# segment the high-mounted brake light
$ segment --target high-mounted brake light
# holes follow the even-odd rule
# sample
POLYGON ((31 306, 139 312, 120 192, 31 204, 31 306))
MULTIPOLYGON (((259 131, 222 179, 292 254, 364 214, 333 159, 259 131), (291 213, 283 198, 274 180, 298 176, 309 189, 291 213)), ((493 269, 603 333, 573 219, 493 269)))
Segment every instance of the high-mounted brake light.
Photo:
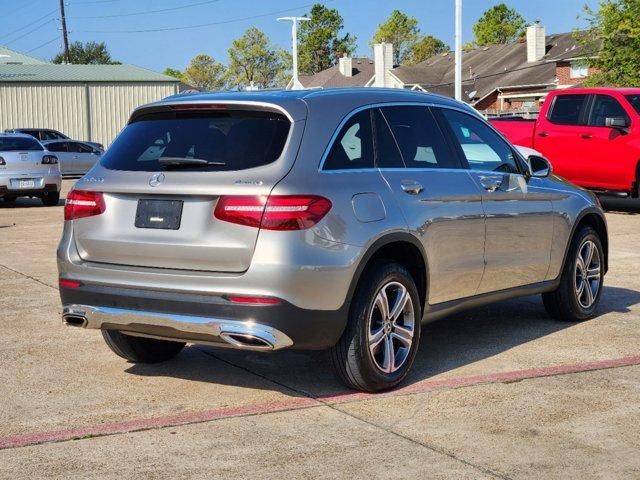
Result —
POLYGON ((223 196, 219 198, 214 213, 215 218, 228 222, 268 230, 287 231, 308 229, 316 224, 328 213, 332 206, 331 202, 324 197, 313 195, 276 195, 274 196, 223 196))
POLYGON ((170 105, 169 109, 176 110, 226 110, 228 107, 224 104, 173 104, 175 105, 170 105))
POLYGON ((67 196, 64 211, 64 216, 65 220, 75 220, 81 218, 103 214, 106 209, 103 193, 99 192, 72 190, 67 196))

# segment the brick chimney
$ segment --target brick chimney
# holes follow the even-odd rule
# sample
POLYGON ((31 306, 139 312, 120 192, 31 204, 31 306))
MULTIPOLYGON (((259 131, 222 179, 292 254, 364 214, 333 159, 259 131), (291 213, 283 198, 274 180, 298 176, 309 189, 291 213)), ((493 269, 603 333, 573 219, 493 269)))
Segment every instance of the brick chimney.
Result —
POLYGON ((392 83, 389 72, 394 66, 393 63, 393 44, 387 43, 374 44, 374 54, 375 72, 374 87, 392 87, 392 83))
POLYGON ((542 60, 546 53, 546 34, 545 29, 538 20, 535 23, 527 28, 526 34, 527 58, 528 63, 533 63, 542 60))
POLYGON ((339 70, 342 75, 346 77, 352 77, 353 73, 353 59, 345 55, 339 59, 339 70))

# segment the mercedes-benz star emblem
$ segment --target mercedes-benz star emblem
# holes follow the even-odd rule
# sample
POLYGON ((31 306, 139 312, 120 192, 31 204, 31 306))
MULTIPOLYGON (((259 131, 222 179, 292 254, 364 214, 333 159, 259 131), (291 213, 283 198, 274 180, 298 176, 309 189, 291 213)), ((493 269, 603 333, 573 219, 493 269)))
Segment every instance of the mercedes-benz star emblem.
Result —
POLYGON ((152 175, 149 180, 149 184, 151 187, 155 187, 161 184, 165 179, 165 175, 162 173, 157 173, 153 175, 152 175))

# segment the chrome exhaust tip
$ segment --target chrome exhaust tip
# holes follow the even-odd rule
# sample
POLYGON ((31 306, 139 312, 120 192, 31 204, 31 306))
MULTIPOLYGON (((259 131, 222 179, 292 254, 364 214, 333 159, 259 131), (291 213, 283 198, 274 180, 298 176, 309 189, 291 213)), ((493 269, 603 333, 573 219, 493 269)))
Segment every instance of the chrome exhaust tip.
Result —
POLYGON ((63 317, 63 321, 65 325, 74 327, 78 327, 82 328, 86 327, 88 322, 86 317, 76 314, 64 314, 63 317))
POLYGON ((266 339, 259 336, 253 333, 227 332, 222 331, 219 337, 232 346, 239 348, 255 350, 274 350, 274 345, 266 339))

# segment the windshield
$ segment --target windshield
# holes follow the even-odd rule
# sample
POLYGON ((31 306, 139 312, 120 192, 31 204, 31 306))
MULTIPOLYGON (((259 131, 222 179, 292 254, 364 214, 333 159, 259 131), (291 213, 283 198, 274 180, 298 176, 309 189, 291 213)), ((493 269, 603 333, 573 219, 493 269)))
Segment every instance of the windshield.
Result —
POLYGON ((154 171, 178 169, 192 171, 219 171, 240 170, 267 165, 280 157, 288 135, 290 123, 284 116, 276 113, 237 110, 218 112, 178 111, 149 114, 128 125, 104 155, 101 162, 104 167, 116 170, 139 171, 154 171))
POLYGON ((44 150, 42 146, 34 139, 23 137, 0 137, 0 151, 8 152, 9 151, 40 151, 44 150))
POLYGON ((635 94, 631 95, 627 95, 625 96, 626 98, 633 107, 638 114, 640 114, 640 94, 635 94))

